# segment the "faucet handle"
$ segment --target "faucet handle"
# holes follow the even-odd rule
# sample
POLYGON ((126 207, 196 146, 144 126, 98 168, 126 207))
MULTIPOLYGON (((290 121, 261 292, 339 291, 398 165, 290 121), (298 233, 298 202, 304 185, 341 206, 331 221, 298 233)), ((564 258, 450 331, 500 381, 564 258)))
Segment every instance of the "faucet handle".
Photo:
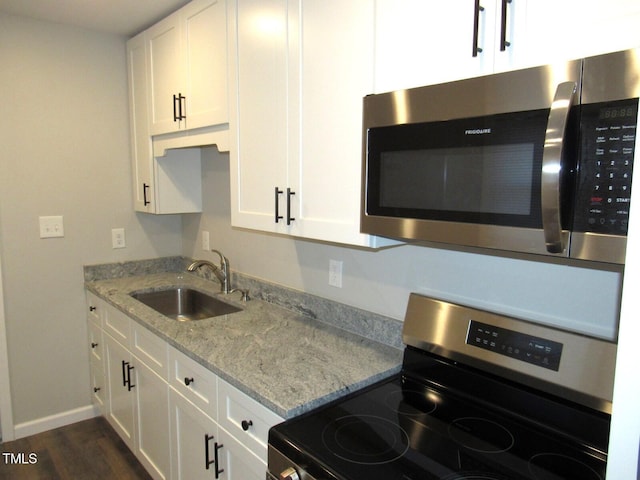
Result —
POLYGON ((245 290, 237 288, 233 288, 229 293, 241 292, 241 301, 246 302, 252 299, 249 296, 249 290, 245 290))

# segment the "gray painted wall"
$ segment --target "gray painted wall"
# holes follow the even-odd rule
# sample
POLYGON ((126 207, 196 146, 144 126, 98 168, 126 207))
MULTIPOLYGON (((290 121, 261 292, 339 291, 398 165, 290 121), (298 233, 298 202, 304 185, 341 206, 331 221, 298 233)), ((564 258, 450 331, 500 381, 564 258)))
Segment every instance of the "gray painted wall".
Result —
POLYGON ((3 92, 0 121, 0 229, 6 323, 14 422, 20 424, 88 405, 90 401, 82 265, 178 254, 181 248, 181 220, 179 216, 153 217, 137 214, 132 211, 125 39, 6 15, 0 13, 0 84, 3 92), (42 215, 64 215, 65 238, 39 239, 38 218, 42 215), (111 230, 115 227, 125 227, 127 248, 118 250, 111 249, 111 230))

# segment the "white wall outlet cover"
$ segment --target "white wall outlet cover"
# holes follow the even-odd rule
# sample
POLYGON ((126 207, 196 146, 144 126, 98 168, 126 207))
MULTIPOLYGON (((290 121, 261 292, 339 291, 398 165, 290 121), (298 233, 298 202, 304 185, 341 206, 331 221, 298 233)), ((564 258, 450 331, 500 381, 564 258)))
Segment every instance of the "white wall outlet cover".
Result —
POLYGON ((125 248, 126 246, 125 232, 124 228, 115 228, 111 230, 112 234, 112 248, 116 249, 119 248, 125 248))
POLYGON ((333 260, 329 260, 329 285, 339 288, 342 288, 342 279, 343 261, 333 260))
POLYGON ((40 238, 45 238, 64 237, 64 233, 63 216, 40 216, 39 220, 40 238))

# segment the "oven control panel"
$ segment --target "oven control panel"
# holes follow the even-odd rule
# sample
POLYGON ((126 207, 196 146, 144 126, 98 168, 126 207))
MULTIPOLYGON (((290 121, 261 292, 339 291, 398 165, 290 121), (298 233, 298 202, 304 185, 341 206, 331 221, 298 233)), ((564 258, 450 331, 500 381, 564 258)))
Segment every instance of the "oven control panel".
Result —
POLYGON ((559 371, 560 360, 563 348, 563 344, 550 340, 479 322, 474 320, 470 320, 466 343, 473 346, 477 347, 555 371, 559 371))

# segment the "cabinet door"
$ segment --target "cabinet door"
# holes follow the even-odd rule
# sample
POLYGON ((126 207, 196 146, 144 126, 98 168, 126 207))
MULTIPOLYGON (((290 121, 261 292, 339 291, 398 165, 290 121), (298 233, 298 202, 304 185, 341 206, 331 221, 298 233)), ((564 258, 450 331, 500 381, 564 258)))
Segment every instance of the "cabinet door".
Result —
POLYGON ((598 0, 567 0, 560 2, 549 0, 530 0, 527 4, 527 33, 526 37, 527 47, 525 55, 530 65, 546 64, 554 61, 589 56, 636 47, 640 44, 640 30, 638 26, 640 19, 640 3, 636 0, 610 0, 605 2, 598 0))
MULTIPOLYGON (((218 427, 216 423, 191 403, 174 390, 170 388, 170 410, 172 434, 172 480, 192 480, 205 479, 209 480, 215 478, 216 468, 225 469, 222 465, 215 463, 216 449, 221 443, 218 437, 218 427)), ((219 461, 223 458, 220 454, 220 449, 217 449, 219 461)))
POLYGON ((372 238, 359 232, 360 212, 362 150, 362 98, 373 91, 374 37, 374 0, 354 0, 341 4, 339 17, 323 0, 310 0, 300 3, 299 28, 290 33, 290 39, 297 48, 297 54, 290 63, 297 77, 290 95, 292 117, 299 112, 294 138, 300 144, 290 152, 289 183, 296 191, 295 234, 303 237, 335 242, 371 246, 372 238))
POLYGON ((288 105, 288 58, 287 27, 288 21, 286 0, 237 0, 229 2, 230 56, 234 65, 230 70, 231 97, 233 106, 230 111, 231 133, 231 191, 232 225, 272 232, 286 231, 286 222, 275 223, 275 212, 277 203, 281 215, 285 215, 289 130, 288 105), (276 186, 284 193, 276 196, 276 186))
POLYGON ((375 93, 414 87, 479 75, 493 70, 495 33, 496 29, 496 6, 499 0, 481 0, 483 9, 478 15, 478 46, 483 50, 476 57, 472 56, 474 33, 475 0, 458 0, 454 2, 426 2, 422 0, 376 0, 375 37, 375 93))
POLYGON ((108 408, 107 419, 112 426, 131 450, 135 452, 135 441, 134 396, 129 389, 127 380, 131 370, 131 358, 128 350, 108 335, 103 335, 105 345, 106 373, 109 382, 108 395, 108 408))
POLYGON ((213 125, 228 123, 227 57, 226 5, 224 0, 197 0, 189 3, 181 10, 182 20, 182 52, 185 57, 186 114, 186 128, 190 129, 213 125))
POLYGON ((255 455, 231 435, 222 428, 219 428, 219 441, 222 446, 218 452, 218 456, 220 463, 219 467, 224 469, 223 475, 219 478, 227 480, 264 480, 267 469, 267 463, 255 455))
POLYGON ((134 196, 134 207, 136 211, 149 212, 154 210, 154 187, 152 166, 151 141, 148 122, 148 100, 146 50, 146 35, 143 33, 127 41, 128 80, 129 92, 130 124, 133 186, 134 196))
POLYGON ((176 131, 181 128, 180 122, 175 120, 176 109, 174 111, 174 95, 187 95, 181 80, 185 70, 180 52, 180 20, 179 11, 156 24, 146 31, 149 63, 148 68, 149 73, 150 103, 150 134, 155 135, 176 131))
POLYGON ((136 418, 136 456, 155 479, 165 479, 170 478, 170 440, 168 387, 167 383, 136 357, 132 357, 135 362, 134 386, 130 394, 135 398, 136 418))

